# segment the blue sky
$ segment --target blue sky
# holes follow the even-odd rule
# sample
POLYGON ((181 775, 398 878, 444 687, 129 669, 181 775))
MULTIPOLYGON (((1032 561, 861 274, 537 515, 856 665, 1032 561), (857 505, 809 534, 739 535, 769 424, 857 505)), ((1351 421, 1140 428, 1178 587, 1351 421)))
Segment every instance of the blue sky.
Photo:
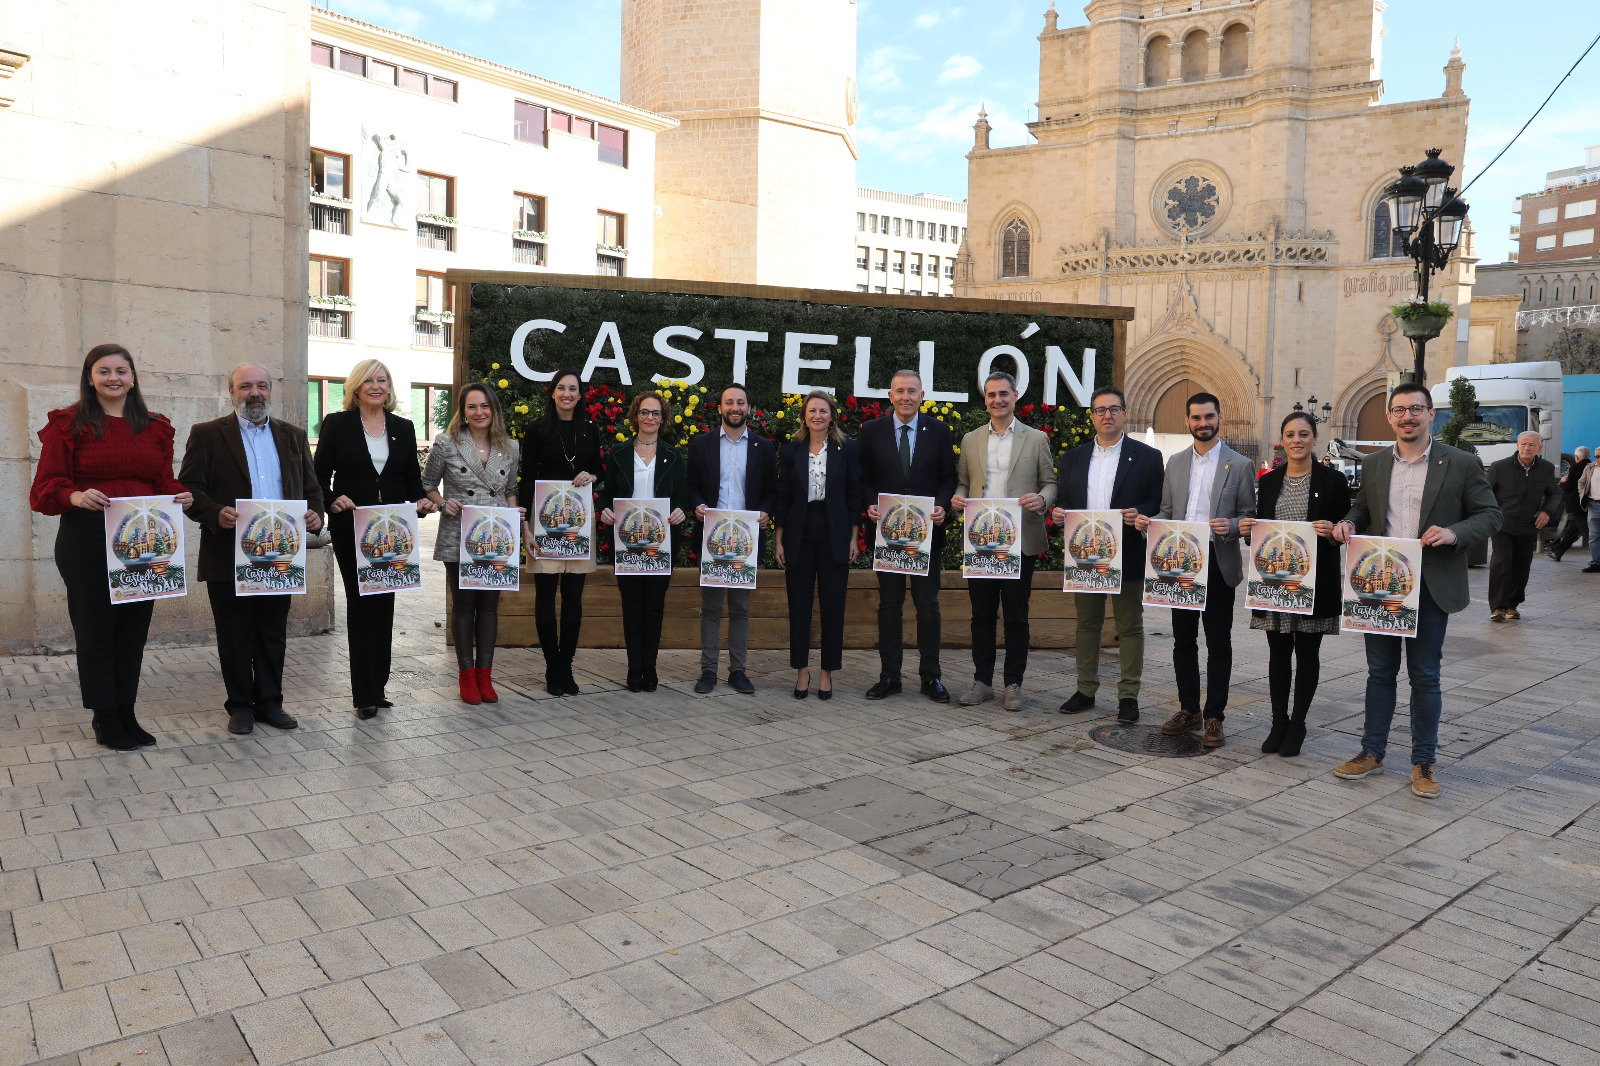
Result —
MULTIPOLYGON (((1039 32, 1045 0, 859 0, 858 69, 861 102, 859 184, 905 192, 934 192, 965 197, 967 152, 979 102, 987 103, 995 146, 1027 143, 1026 122, 1036 117, 1039 32)), ((1472 99, 1465 181, 1497 153, 1600 28, 1600 3, 1565 5, 1557 18, 1511 18, 1504 0, 1392 0, 1386 12, 1383 74, 1386 103, 1438 96, 1453 39, 1459 36, 1467 68, 1464 87, 1472 99)), ((334 10, 606 96, 619 93, 620 0, 560 4, 547 0, 324 0, 334 10)), ((1546 171, 1579 165, 1586 145, 1600 143, 1600 51, 1598 47, 1514 148, 1467 195, 1483 262, 1502 262, 1513 246, 1508 237, 1513 197, 1542 186, 1546 171)), ((1080 5, 1068 0, 1059 4, 1062 26, 1084 23, 1080 5)))

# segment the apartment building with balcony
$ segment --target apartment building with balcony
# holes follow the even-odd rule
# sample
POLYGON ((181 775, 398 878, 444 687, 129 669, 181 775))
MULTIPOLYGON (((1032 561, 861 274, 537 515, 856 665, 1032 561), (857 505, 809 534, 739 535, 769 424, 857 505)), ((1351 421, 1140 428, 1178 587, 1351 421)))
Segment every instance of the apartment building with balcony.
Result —
POLYGON ((939 296, 953 296, 956 257, 966 230, 967 204, 939 194, 908 194, 858 187, 856 200, 855 289, 862 292, 939 296))
POLYGON ((423 442, 438 432, 437 409, 452 380, 455 306, 443 278, 451 266, 618 276, 649 273, 653 261, 655 136, 677 123, 659 115, 324 10, 311 9, 309 432, 316 437, 323 414, 341 407, 344 380, 355 363, 374 356, 390 366, 402 413, 411 417, 423 442))
POLYGON ((1550 264, 1579 259, 1592 259, 1600 254, 1600 243, 1597 239, 1597 204, 1600 200, 1600 145, 1587 147, 1585 165, 1548 172, 1544 190, 1524 194, 1515 201, 1514 209, 1520 219, 1510 230, 1518 246, 1512 260, 1524 264, 1550 264))

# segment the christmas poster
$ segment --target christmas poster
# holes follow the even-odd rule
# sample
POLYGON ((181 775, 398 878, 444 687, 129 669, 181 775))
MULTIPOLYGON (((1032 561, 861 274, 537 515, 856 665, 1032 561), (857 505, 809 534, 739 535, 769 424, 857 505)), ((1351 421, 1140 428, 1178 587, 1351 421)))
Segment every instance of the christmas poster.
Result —
POLYGON ((182 596, 187 594, 184 552, 184 520, 182 510, 169 496, 111 498, 104 512, 107 548, 106 560, 111 603, 118 604, 182 596))
POLYGON ((1120 594, 1122 578, 1124 521, 1120 511, 1112 510, 1067 511, 1063 526, 1065 553, 1064 580, 1063 589, 1068 592, 1120 594))
POLYGON ((704 513, 700 567, 700 586, 754 590, 757 583, 760 511, 707 509, 704 513))
POLYGON ((235 501, 238 516, 235 526, 235 591, 238 596, 274 595, 302 595, 306 593, 306 502, 302 500, 249 500, 235 501))
POLYGON ((672 509, 670 500, 665 498, 614 499, 612 506, 616 521, 614 528, 614 574, 621 576, 666 576, 672 573, 672 553, 669 518, 672 509))
POLYGON ((1148 564, 1142 600, 1145 605, 1197 610, 1203 610, 1206 602, 1206 586, 1211 546, 1211 531, 1208 523, 1151 519, 1147 531, 1148 564))
POLYGON ((1422 546, 1419 539, 1409 539, 1355 536, 1349 539, 1347 547, 1340 632, 1370 633, 1406 637, 1416 636, 1420 593, 1422 546))
POLYGON ((412 503, 358 507, 353 510, 358 591, 361 596, 382 594, 421 588, 421 563, 416 505, 412 503))
POLYGON ((1004 579, 1020 579, 1022 570, 1021 535, 1021 508, 1015 500, 999 499, 970 499, 966 503, 963 526, 963 576, 967 578, 1004 579))
POLYGON ((593 556, 593 522, 592 490, 588 486, 577 487, 566 481, 535 481, 533 506, 530 516, 534 538, 532 553, 536 558, 550 560, 590 560, 593 556))
POLYGON ((458 587, 462 588, 495 591, 517 591, 520 587, 521 517, 517 508, 463 505, 459 525, 458 587))
POLYGON ((1246 608, 1305 615, 1312 614, 1315 598, 1316 566, 1319 540, 1311 523, 1265 520, 1256 520, 1252 528, 1248 557, 1246 608))
POLYGON ((935 501, 932 497, 880 494, 877 503, 880 519, 877 525, 873 553, 873 571, 928 577, 931 571, 931 545, 934 528, 932 517, 935 501))

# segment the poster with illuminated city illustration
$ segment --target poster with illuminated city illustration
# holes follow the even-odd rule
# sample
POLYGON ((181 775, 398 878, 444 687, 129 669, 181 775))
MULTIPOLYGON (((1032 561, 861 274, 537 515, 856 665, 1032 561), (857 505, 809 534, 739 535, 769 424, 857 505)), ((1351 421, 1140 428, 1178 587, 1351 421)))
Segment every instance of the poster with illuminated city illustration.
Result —
POLYGON ((187 594, 184 548, 184 520, 182 510, 169 496, 111 498, 104 512, 107 549, 106 559, 111 603, 118 604, 182 596, 187 594))
POLYGON ((873 571, 928 577, 931 571, 931 544, 934 528, 932 517, 935 501, 932 497, 880 494, 877 504, 880 518, 876 530, 873 554, 873 571))
POLYGON ((1311 615, 1314 609, 1318 539, 1312 523, 1257 519, 1253 524, 1248 552, 1248 572, 1246 576, 1246 607, 1252 609, 1304 615, 1311 615))
POLYGON ((1145 605, 1197 610, 1205 608, 1211 544, 1211 531, 1208 523, 1151 519, 1147 531, 1148 565, 1144 582, 1142 601, 1145 605))
POLYGON ((1389 538, 1354 536, 1347 542, 1340 632, 1370 633, 1414 638, 1417 628, 1422 560, 1422 545, 1419 539, 1389 538))
POLYGON ((463 505, 459 526, 458 584, 460 588, 496 591, 516 591, 520 589, 521 517, 517 508, 463 505))
POLYGON ((535 481, 533 506, 530 516, 534 538, 532 553, 536 558, 548 560, 588 560, 593 558, 593 490, 587 486, 575 486, 569 481, 535 481))
POLYGON ((1123 517, 1119 510, 1081 510, 1065 512, 1064 529, 1065 558, 1063 591, 1102 594, 1118 594, 1121 590, 1123 563, 1123 517))
POLYGON ((971 579, 1020 579, 1022 570, 1021 537, 1021 508, 1015 500, 999 499, 970 499, 965 505, 963 527, 963 577, 971 579))
POLYGON ((754 590, 757 582, 760 512, 743 510, 722 510, 708 509, 704 513, 700 567, 700 586, 754 590))
POLYGON ((421 588, 421 562, 416 508, 414 503, 357 507, 353 510, 358 592, 362 597, 421 588))
POLYGON ((306 594, 306 502, 302 500, 248 500, 236 500, 238 516, 234 529, 235 593, 239 596, 306 594))
POLYGON ((671 513, 671 501, 665 498, 638 498, 634 499, 614 499, 612 508, 616 521, 614 528, 614 574, 621 576, 666 576, 672 573, 672 553, 669 518, 671 513))

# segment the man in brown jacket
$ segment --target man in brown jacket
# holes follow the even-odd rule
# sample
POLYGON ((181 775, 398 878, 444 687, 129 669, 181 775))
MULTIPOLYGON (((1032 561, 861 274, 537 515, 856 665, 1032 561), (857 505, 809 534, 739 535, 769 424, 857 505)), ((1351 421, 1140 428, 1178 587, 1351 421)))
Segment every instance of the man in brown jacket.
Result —
POLYGON ((236 596, 234 584, 234 541, 239 499, 305 499, 307 529, 314 533, 322 527, 323 500, 305 430, 270 416, 271 375, 257 364, 244 364, 231 371, 228 388, 233 413, 192 427, 182 462, 180 480, 193 491, 194 502, 186 514, 202 527, 197 576, 206 583, 216 629, 221 670, 227 692, 228 730, 239 735, 250 734, 257 720, 282 729, 296 729, 298 722, 282 709, 282 682, 288 615, 292 601, 289 595, 236 596))

